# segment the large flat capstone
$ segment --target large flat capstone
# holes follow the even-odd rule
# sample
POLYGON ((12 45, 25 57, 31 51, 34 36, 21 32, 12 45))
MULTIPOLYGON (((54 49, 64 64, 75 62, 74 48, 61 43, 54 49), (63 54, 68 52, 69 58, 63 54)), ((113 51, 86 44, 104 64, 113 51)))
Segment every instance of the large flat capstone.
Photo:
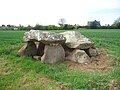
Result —
POLYGON ((25 42, 30 41, 38 41, 39 43, 39 41, 45 44, 58 43, 63 43, 67 40, 66 39, 62 34, 50 32, 37 30, 30 30, 29 32, 25 32, 24 35, 23 39, 24 39, 25 42))
POLYGON ((88 38, 83 35, 79 32, 71 31, 68 31, 61 33, 66 39, 65 45, 69 47, 70 48, 76 48, 83 49, 87 49, 94 46, 94 42, 93 42, 88 38))

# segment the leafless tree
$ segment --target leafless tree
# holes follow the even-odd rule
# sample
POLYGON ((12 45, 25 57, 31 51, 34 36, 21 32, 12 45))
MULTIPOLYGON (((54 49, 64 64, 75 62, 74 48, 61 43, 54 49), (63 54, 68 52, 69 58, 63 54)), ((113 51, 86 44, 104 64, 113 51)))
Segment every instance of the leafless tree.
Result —
POLYGON ((64 26, 65 22, 66 22, 65 18, 60 18, 62 19, 59 19, 58 23, 60 26, 64 26))

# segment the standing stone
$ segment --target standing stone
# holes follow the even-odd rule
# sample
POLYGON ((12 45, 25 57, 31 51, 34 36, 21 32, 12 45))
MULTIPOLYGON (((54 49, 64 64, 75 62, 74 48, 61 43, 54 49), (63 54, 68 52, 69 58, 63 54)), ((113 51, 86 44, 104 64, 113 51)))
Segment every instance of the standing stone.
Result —
POLYGON ((70 48, 74 48, 83 49, 87 49, 94 46, 94 42, 93 42, 88 38, 81 34, 81 33, 73 31, 68 31, 61 33, 66 39, 65 45, 69 47, 70 48))
POLYGON ((65 52, 63 48, 60 44, 52 44, 50 45, 45 45, 44 54, 41 58, 41 60, 43 63, 47 63, 52 64, 63 61, 65 58, 65 52))
POLYGON ((63 49, 64 47, 65 53, 65 57, 69 56, 70 54, 74 49, 72 48, 70 48, 64 44, 62 44, 63 49))
POLYGON ((18 55, 21 56, 33 56, 37 54, 37 49, 35 43, 33 41, 29 41, 18 51, 18 55))
POLYGON ((94 48, 88 48, 90 49, 85 49, 85 52, 91 57, 96 57, 98 54, 97 50, 94 48))
POLYGON ((65 58, 68 60, 70 60, 74 62, 83 63, 89 63, 90 62, 90 58, 89 57, 85 52, 85 51, 77 49, 76 49, 72 52, 71 53, 68 57, 65 58))

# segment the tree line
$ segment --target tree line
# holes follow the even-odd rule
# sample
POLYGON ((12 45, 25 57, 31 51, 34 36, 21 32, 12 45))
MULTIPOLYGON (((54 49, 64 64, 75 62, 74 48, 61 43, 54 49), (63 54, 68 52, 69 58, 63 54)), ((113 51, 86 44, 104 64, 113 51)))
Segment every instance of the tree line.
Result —
POLYGON ((112 25, 108 25, 110 24, 103 26, 98 26, 94 23, 90 25, 82 26, 77 24, 73 25, 69 24, 65 24, 65 19, 63 18, 59 20, 58 24, 59 26, 54 25, 50 25, 44 26, 45 25, 36 24, 35 26, 27 25, 29 26, 18 25, 20 26, 10 25, 2 25, 0 26, 0 30, 29 30, 33 29, 38 30, 65 30, 80 29, 120 29, 120 17, 116 19, 112 25))

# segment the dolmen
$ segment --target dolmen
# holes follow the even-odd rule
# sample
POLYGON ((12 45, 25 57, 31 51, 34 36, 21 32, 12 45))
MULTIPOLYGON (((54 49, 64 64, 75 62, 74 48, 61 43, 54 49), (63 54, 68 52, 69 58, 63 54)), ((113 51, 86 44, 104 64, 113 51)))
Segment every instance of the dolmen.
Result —
POLYGON ((93 41, 92 41, 88 38, 83 35, 79 32, 72 31, 68 31, 60 33, 49 32, 45 31, 37 30, 31 30, 29 31, 24 33, 23 39, 25 43, 25 45, 19 49, 18 54, 20 56, 29 56, 34 58, 38 60, 41 60, 41 62, 51 64, 53 64, 61 62, 65 60, 68 60, 79 63, 90 63, 92 57, 96 57, 98 54, 97 50, 93 41))

